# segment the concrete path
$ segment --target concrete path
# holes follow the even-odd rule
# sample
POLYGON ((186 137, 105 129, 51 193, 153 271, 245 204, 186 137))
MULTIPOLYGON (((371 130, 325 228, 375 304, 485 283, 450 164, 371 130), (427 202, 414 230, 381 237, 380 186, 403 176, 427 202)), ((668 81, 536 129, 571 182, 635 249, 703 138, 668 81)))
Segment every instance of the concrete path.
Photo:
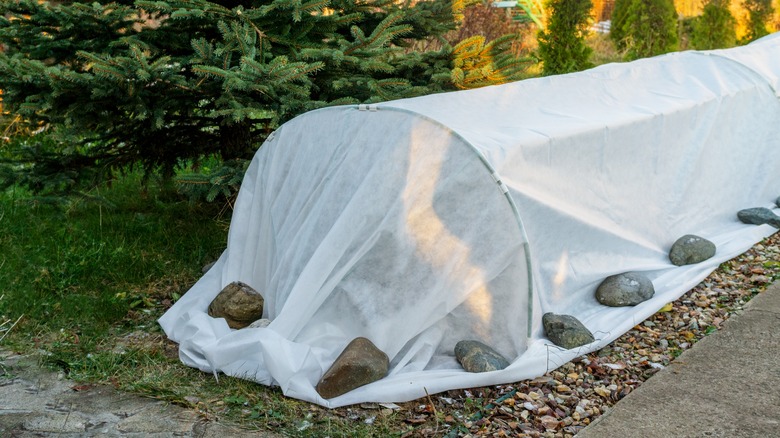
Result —
POLYGON ((3 356, 0 378, 0 437, 150 437, 154 438, 173 437, 205 437, 222 438, 263 437, 267 438, 280 436, 266 432, 249 432, 201 419, 194 411, 163 402, 118 392, 107 386, 83 387, 74 387, 75 383, 55 373, 42 369, 34 358, 23 356, 8 356, 8 353, 0 352, 3 356))
POLYGON ((621 401, 610 411, 578 434, 577 438, 650 437, 780 437, 780 281, 749 302, 742 314, 731 317, 720 331, 703 339, 621 401))

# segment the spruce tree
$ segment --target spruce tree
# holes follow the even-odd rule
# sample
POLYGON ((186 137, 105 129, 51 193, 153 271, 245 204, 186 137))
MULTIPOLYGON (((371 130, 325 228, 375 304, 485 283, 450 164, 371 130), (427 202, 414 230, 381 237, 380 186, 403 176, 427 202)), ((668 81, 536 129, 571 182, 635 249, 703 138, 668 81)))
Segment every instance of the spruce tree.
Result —
POLYGON ((135 165, 170 176, 179 163, 216 153, 226 161, 249 158, 267 135, 281 123, 305 111, 328 105, 379 101, 518 79, 528 63, 512 56, 490 57, 509 43, 509 37, 493 42, 469 42, 469 50, 447 44, 433 53, 415 50, 415 42, 439 38, 456 28, 463 0, 440 0, 404 3, 387 0, 135 0, 49 3, 36 0, 8 0, 0 3, 0 42, 6 49, 0 56, 0 73, 5 109, 19 116, 30 126, 47 128, 46 142, 33 140, 24 151, 14 155, 16 180, 66 173, 73 185, 96 170, 109 171, 135 165))
POLYGON ((538 53, 543 62, 543 75, 550 75, 574 72, 586 69, 593 65, 588 60, 592 50, 585 42, 589 29, 590 12, 593 6, 591 0, 550 0, 547 4, 547 8, 550 19, 546 28, 538 33, 538 53))
POLYGON ((658 55, 676 50, 678 42, 678 19, 673 0, 632 0, 626 12, 626 17, 620 31, 624 33, 623 42, 627 50, 626 59, 631 60, 658 55))
POLYGON ((693 47, 698 50, 707 50, 732 47, 736 45, 736 21, 729 9, 729 4, 728 0, 709 0, 704 6, 702 15, 696 18, 693 24, 692 43, 693 47))

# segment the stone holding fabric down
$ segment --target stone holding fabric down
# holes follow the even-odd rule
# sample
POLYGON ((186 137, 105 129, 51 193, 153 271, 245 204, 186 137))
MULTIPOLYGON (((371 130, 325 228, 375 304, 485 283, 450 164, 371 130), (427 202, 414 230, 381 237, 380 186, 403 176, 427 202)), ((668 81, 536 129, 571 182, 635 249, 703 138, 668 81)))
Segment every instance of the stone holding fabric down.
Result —
POLYGON ((768 224, 776 228, 780 228, 780 216, 778 216, 768 208, 760 207, 752 208, 740 210, 737 214, 737 218, 744 223, 757 225, 768 224))
POLYGON ((264 299, 262 295, 251 287, 241 282, 232 282, 223 288, 210 304, 208 308, 208 315, 215 318, 224 318, 229 326, 234 329, 240 329, 248 326, 253 322, 261 318, 263 313, 264 303, 264 299))
POLYGON ((485 372, 501 370, 509 366, 509 362, 499 353, 489 346, 481 342, 473 340, 464 340, 457 343, 454 350, 456 358, 463 368, 469 372, 485 372))
POLYGON ((699 263, 708 259, 715 255, 716 249, 715 244, 708 240, 698 236, 689 234, 681 237, 672 245, 669 255, 670 261, 675 265, 680 266, 699 263))
POLYGON ((323 398, 328 399, 342 395, 354 389, 384 378, 389 370, 389 359, 387 355, 376 347, 368 338, 358 337, 351 341, 324 374, 316 386, 316 390, 323 398))
POLYGON ((546 336, 556 345, 566 349, 572 349, 594 342, 595 339, 590 331, 577 319, 573 316, 569 315, 559 315, 550 312, 543 315, 542 322, 546 336))
POLYGON ((655 292, 652 282, 645 275, 635 272, 628 272, 607 277, 598 287, 596 293, 596 298, 601 304, 612 307, 633 306, 652 298, 655 292))

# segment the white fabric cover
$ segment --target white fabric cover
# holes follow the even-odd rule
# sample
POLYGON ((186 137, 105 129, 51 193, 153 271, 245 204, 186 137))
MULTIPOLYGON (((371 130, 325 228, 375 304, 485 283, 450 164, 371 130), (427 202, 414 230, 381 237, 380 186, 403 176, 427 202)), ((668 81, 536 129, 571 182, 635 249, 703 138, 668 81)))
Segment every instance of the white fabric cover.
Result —
POLYGON ((741 48, 708 52, 682 52, 560 76, 532 79, 501 86, 388 102, 369 107, 333 107, 307 113, 281 126, 258 152, 247 171, 235 207, 226 250, 214 266, 159 321, 168 336, 180 344, 180 357, 186 365, 279 386, 286 395, 331 407, 370 401, 405 401, 444 390, 512 382, 541 375, 571 359, 604 346, 697 284, 722 262, 740 254, 776 229, 739 223, 735 212, 746 207, 771 207, 780 190, 780 33, 741 48), (392 370, 386 378, 326 401, 313 388, 350 340, 364 335, 390 356, 392 370), (223 320, 207 316, 207 305, 226 284, 241 280, 263 293, 266 303, 264 317, 273 320, 267 328, 231 330, 223 320), (608 308, 594 300, 595 287, 608 275, 637 270, 654 280, 655 297, 635 307, 608 308), (574 315, 594 333, 597 342, 575 350, 563 350, 546 340, 540 321, 546 311, 574 315), (467 374, 456 362, 452 348, 461 339, 477 339, 494 347, 513 363, 503 371, 467 374), (697 265, 676 267, 667 259, 670 245, 684 234, 697 234, 717 244, 716 257, 697 265))

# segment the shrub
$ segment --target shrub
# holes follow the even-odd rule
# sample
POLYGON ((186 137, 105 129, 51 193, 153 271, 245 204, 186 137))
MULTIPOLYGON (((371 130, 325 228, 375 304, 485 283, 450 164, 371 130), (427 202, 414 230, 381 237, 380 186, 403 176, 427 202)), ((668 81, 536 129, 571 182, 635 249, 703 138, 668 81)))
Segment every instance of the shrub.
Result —
POLYGON ((743 8, 747 11, 747 31, 741 43, 745 44, 760 38, 769 34, 767 27, 774 12, 772 2, 772 0, 744 0, 742 3, 743 8))
POLYGON ((729 4, 728 0, 709 0, 704 6, 702 15, 696 18, 693 25, 692 42, 693 47, 698 50, 705 50, 732 47, 736 45, 736 21, 729 9, 729 4))
POLYGON ((623 42, 627 50, 626 59, 630 60, 658 55, 676 50, 678 46, 677 14, 672 0, 632 0, 627 10, 625 20, 620 30, 624 35, 623 42))
POLYGON ((590 12, 593 6, 591 0, 551 0, 546 4, 550 20, 546 28, 538 33, 539 44, 538 53, 543 62, 543 75, 549 75, 567 73, 583 70, 592 66, 588 59, 592 51, 585 41, 589 31, 589 24, 590 12))
POLYGON ((633 0, 615 0, 611 18, 611 26, 609 36, 615 45, 618 51, 622 52, 626 50, 626 32, 624 30, 629 8, 633 0))

